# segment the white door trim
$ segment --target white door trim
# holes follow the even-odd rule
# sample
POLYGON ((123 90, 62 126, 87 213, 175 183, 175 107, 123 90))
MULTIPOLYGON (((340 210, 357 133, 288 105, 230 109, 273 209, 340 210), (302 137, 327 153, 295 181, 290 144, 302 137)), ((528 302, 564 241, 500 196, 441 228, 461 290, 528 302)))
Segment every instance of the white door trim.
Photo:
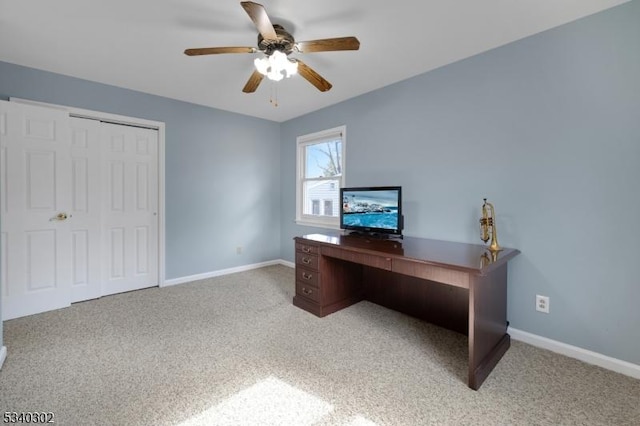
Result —
POLYGON ((160 288, 166 286, 165 281, 165 173, 165 123, 163 122, 96 111, 48 103, 13 97, 9 97, 9 101, 24 104, 41 106, 66 111, 73 117, 92 119, 117 124, 129 125, 158 130, 158 238, 158 283, 160 288))

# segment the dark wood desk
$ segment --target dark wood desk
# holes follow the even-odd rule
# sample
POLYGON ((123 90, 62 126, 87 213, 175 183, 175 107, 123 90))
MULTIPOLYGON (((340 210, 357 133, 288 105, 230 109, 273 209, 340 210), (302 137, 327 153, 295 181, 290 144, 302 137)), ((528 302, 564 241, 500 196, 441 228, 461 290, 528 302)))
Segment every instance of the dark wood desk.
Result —
POLYGON ((360 301, 365 300, 417 317, 468 336, 468 387, 477 390, 510 346, 510 337, 507 333, 506 307, 507 303, 507 262, 520 251, 507 248, 493 255, 482 245, 459 243, 407 237, 401 240, 379 240, 361 236, 313 234, 295 238, 296 276, 296 294, 293 299, 294 305, 320 317, 330 314, 360 301))

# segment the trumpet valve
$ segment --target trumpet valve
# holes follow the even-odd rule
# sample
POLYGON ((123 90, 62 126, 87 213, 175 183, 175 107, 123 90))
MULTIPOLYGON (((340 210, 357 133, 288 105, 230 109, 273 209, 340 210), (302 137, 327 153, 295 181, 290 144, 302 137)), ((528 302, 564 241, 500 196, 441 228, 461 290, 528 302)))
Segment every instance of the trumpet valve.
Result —
POLYGON ((489 223, 488 218, 484 217, 480 219, 481 240, 486 243, 489 239, 490 238, 489 234, 488 221, 489 223))

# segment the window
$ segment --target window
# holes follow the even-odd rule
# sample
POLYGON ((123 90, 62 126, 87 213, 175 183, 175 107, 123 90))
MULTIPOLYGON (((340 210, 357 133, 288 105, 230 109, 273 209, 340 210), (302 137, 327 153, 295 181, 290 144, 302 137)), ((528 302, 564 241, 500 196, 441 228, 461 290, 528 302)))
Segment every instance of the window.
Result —
POLYGON ((333 208, 333 200, 324 200, 324 209, 323 214, 326 216, 332 216, 334 215, 333 208))
POLYGON ((339 205, 339 191, 344 182, 344 177, 345 159, 344 161, 346 127, 343 126, 316 133, 297 137, 297 204, 296 221, 301 224, 325 227, 339 227, 339 211, 333 207, 339 205))

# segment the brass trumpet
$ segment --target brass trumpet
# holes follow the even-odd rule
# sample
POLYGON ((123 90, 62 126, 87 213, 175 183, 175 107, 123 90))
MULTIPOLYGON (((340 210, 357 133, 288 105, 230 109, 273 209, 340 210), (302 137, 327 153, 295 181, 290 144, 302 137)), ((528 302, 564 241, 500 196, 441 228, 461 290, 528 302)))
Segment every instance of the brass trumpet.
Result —
POLYGON ((486 243, 491 237, 491 242, 489 248, 490 252, 497 252, 502 250, 498 243, 496 225, 494 206, 490 203, 488 203, 486 198, 484 198, 484 203, 482 206, 482 219, 481 217, 480 222, 481 240, 486 243), (492 232, 490 237, 489 232, 492 232))

